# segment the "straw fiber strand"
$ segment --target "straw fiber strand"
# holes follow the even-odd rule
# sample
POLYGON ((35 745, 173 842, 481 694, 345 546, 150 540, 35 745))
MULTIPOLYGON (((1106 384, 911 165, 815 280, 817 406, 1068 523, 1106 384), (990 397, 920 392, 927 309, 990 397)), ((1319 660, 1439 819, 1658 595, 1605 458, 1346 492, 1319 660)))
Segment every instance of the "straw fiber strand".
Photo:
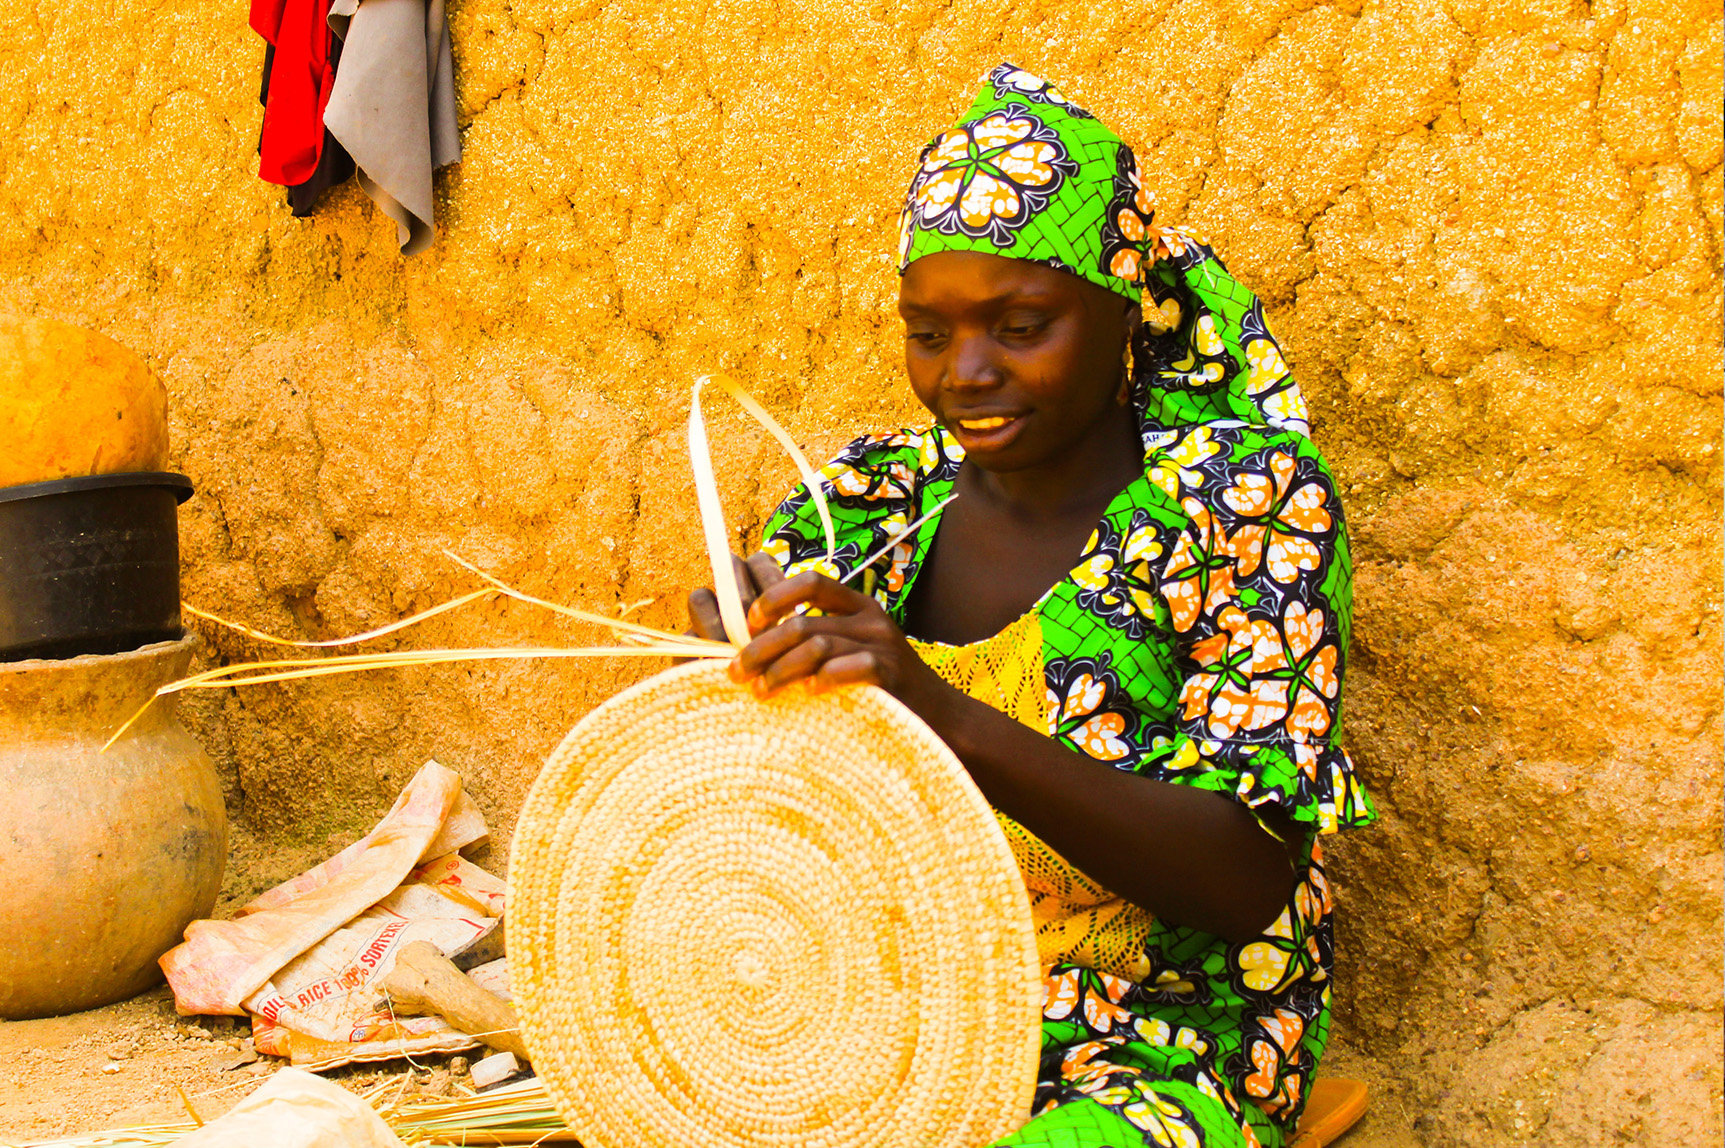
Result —
POLYGON ((989 807, 950 752, 928 728, 882 690, 855 687, 812 698, 797 690, 762 702, 728 680, 723 667, 704 662, 672 669, 614 697, 578 723, 548 760, 522 812, 511 857, 513 968, 524 1035, 548 1094, 587 1148, 657 1148, 668 1145, 972 1148, 1013 1130, 1027 1118, 1037 1066, 1041 990, 1033 928, 1021 877, 989 807))

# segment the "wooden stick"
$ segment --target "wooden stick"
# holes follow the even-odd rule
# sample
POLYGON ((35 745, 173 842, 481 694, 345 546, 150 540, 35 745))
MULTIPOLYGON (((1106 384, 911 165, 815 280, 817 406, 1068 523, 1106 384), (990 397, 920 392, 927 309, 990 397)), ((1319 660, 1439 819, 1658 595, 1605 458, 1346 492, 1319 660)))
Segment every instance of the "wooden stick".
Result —
POLYGON ((519 1021, 511 1005, 474 982, 428 941, 416 941, 404 946, 384 984, 393 1011, 406 1014, 432 1014, 440 1016, 461 1032, 473 1036, 495 1050, 510 1052, 523 1061, 531 1060, 519 1032, 519 1021))

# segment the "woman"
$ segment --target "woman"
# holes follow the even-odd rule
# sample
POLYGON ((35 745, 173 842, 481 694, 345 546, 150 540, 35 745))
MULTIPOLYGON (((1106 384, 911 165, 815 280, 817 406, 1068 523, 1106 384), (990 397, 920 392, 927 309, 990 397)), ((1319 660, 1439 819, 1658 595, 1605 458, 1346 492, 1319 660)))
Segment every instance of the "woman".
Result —
MULTIPOLYGON (((823 473, 839 536, 833 565, 807 491, 794 491, 771 520, 762 552, 747 561, 751 641, 731 666, 759 693, 867 682, 891 691, 945 739, 998 812, 1029 887, 1048 987, 1035 1118, 1000 1145, 1279 1145, 1294 1126, 1328 1033, 1331 909, 1316 837, 1374 818, 1339 741, 1339 702, 1351 603, 1347 545, 1331 476, 1306 434, 1303 403, 1255 299, 1192 234, 1154 227, 1133 154, 1107 127, 1041 80, 1005 63, 991 72, 964 119, 925 148, 902 217, 900 301, 910 385, 936 421, 929 429, 857 439, 823 473), (914 527, 864 570, 853 566, 914 527)), ((713 595, 703 589, 689 599, 698 633, 724 637, 713 595)))

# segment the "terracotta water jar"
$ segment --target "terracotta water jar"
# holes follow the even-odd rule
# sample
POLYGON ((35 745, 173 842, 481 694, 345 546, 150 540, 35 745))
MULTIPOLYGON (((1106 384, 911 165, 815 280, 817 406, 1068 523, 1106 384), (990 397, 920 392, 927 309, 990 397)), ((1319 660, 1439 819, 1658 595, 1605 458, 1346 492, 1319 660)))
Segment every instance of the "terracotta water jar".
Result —
POLYGON ((162 980, 156 958, 176 944, 189 921, 209 914, 219 892, 226 855, 227 821, 219 779, 208 753, 177 722, 173 697, 162 698, 105 753, 104 742, 161 686, 186 674, 196 639, 190 636, 117 654, 0 663, 0 929, 0 1019, 23 1019, 85 1010, 134 995, 162 980))

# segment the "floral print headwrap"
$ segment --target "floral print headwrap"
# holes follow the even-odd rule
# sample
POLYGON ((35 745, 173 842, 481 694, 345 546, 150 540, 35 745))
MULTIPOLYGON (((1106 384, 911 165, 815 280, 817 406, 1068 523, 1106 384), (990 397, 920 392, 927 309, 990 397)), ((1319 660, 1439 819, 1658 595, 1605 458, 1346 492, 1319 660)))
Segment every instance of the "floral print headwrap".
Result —
POLYGON ((990 71, 963 119, 924 147, 901 214, 899 269, 938 251, 975 251, 1026 260, 1063 270, 1141 304, 1143 321, 1133 336, 1133 398, 1147 438, 1166 428, 1218 420, 1234 420, 1308 433, 1306 406, 1254 294, 1230 275, 1209 245, 1187 229, 1155 226, 1151 197, 1142 185, 1135 155, 1117 134, 1044 80, 1004 62, 990 71))

